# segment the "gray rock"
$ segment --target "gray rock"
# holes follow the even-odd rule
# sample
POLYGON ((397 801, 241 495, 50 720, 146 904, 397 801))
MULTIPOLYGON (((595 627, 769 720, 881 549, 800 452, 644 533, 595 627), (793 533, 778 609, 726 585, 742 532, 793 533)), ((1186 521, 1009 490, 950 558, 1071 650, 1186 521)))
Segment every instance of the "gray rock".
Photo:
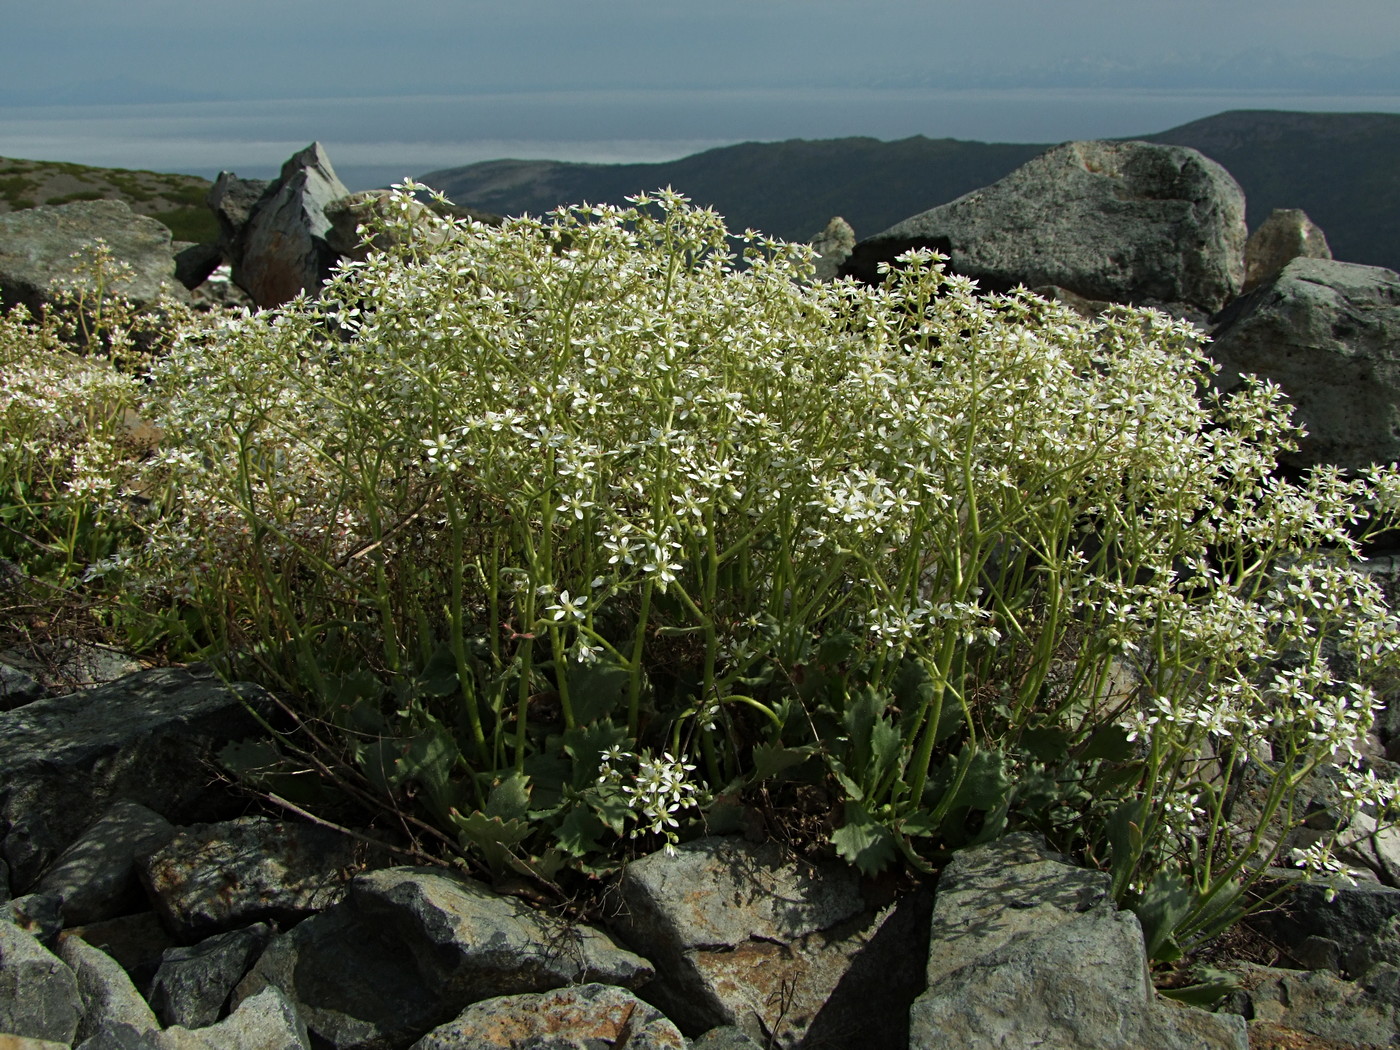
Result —
POLYGON ((489 996, 541 991, 569 983, 599 982, 633 988, 651 980, 654 971, 648 961, 613 944, 606 935, 590 927, 556 920, 513 899, 500 896, 476 881, 439 869, 397 867, 360 875, 351 884, 351 895, 357 914, 399 937, 416 956, 421 971, 441 997, 464 1005, 489 996))
POLYGON ((0 715, 0 828, 6 832, 0 854, 9 863, 13 890, 24 893, 37 882, 43 870, 81 834, 93 815, 118 798, 128 798, 178 821, 216 817, 220 807, 228 808, 230 796, 210 787, 205 757, 208 748, 262 732, 244 702, 266 706, 265 693, 252 685, 225 686, 213 676, 179 668, 145 671, 88 692, 42 700, 0 715))
POLYGON ((141 910, 146 902, 136 875, 136 859, 161 848, 175 835, 175 828, 158 813, 129 799, 118 799, 61 855, 40 880, 38 889, 61 899, 64 923, 71 926, 100 921, 141 910))
POLYGON ((42 893, 33 893, 12 899, 0 907, 0 921, 11 923, 34 937, 51 950, 56 947, 58 938, 63 928, 60 900, 54 896, 42 893))
POLYGON ((74 974, 83 1010, 75 1038, 84 1041, 106 1024, 124 1024, 143 1032, 158 1031, 161 1027, 150 1007, 137 991, 126 971, 111 957, 77 937, 69 935, 60 940, 58 955, 74 974))
POLYGON ((0 711, 7 711, 39 699, 45 695, 45 690, 38 680, 26 671, 7 662, 0 661, 0 711))
POLYGON ((1245 1026, 1238 1020, 1179 1008, 1156 999, 1150 983, 1141 931, 1134 915, 1116 910, 1109 896, 1107 875, 1077 869, 1049 852, 1031 835, 1012 835, 994 843, 959 852, 941 876, 934 906, 927 975, 928 987, 911 1008, 910 1048, 1032 1046, 1053 1050, 1130 1050, 1138 1047, 1246 1050, 1245 1026))
POLYGON ((1221 314, 1209 353, 1222 367, 1218 380, 1221 390, 1234 389, 1244 372, 1277 382, 1296 408, 1296 418, 1309 430, 1298 452, 1285 458, 1290 465, 1303 467, 1326 463, 1353 469, 1400 459, 1400 275, 1386 269, 1321 259, 1299 258, 1289 263, 1276 277, 1235 302, 1221 314))
POLYGON ((223 256, 230 261, 238 258, 241 252, 241 235, 253 211, 272 185, 268 180, 240 178, 231 172, 222 171, 206 195, 206 204, 214 214, 220 230, 220 246, 223 256))
POLYGON ((152 912, 147 911, 68 929, 64 933, 64 937, 79 937, 116 960, 131 977, 138 988, 147 988, 158 969, 164 952, 175 945, 171 935, 152 912))
POLYGON ((74 1039, 82 1012, 82 1004, 76 980, 67 966, 32 936, 10 923, 0 922, 0 1032, 31 1038, 51 1040, 69 1046, 74 1039))
MULTIPOLYGON (((1282 1030, 1305 1033, 1329 1041, 1328 1046, 1347 1045, 1373 1047, 1393 1046, 1400 1041, 1400 1013, 1395 992, 1397 973, 1392 968, 1360 982, 1344 981, 1325 973, 1278 969, 1242 963, 1235 968, 1243 989, 1233 994, 1223 1008, 1248 1019, 1252 1035, 1264 1036, 1282 1030)), ((1297 1042, 1270 1045, 1307 1045, 1297 1042)))
POLYGON ((127 1025, 104 1025, 95 1036, 81 1044, 82 1050, 310 1050, 307 1033, 293 1006, 276 989, 268 989, 246 1001, 225 1020, 207 1028, 192 1030, 177 1026, 161 1031, 143 1033, 127 1025))
POLYGON ((855 871, 842 863, 811 867, 786 858, 776 843, 757 847, 741 839, 707 838, 679 846, 675 856, 658 853, 626 866, 619 890, 622 906, 615 923, 627 941, 655 962, 659 976, 643 993, 688 1033, 699 1033, 720 1025, 735 1025, 760 1044, 784 1047, 859 1044, 866 1047, 903 1047, 907 1041, 907 1011, 923 984, 906 959, 926 954, 927 900, 914 895, 878 912, 865 904, 855 871))
POLYGON ((154 304, 163 294, 180 299, 185 292, 176 280, 171 233, 160 221, 136 214, 123 201, 101 200, 72 203, 56 207, 42 206, 0 215, 0 303, 7 309, 23 303, 36 317, 66 289, 75 286, 73 255, 103 240, 116 259, 132 268, 130 275, 109 289, 140 309, 154 304))
POLYGON ((1134 142, 1089 142, 1070 142, 1048 151, 994 184, 913 217, 858 243, 841 270, 868 282, 878 281, 877 266, 912 247, 931 247, 949 256, 951 271, 977 279, 985 291, 1003 291, 1018 285, 1063 287, 1086 299, 1146 305, 1184 305, 1189 311, 1216 312, 1236 295, 1241 285, 1246 234, 1244 193, 1225 169, 1190 148, 1134 142))
POLYGON ((455 1015, 466 1003, 445 1004, 420 974, 415 956, 403 942, 356 918, 346 903, 302 921, 286 933, 273 939, 233 994, 233 1003, 238 1003, 273 986, 293 1002, 318 1044, 345 1050, 398 1050, 455 1015))
POLYGON ((761 1044, 755 1042, 737 1026, 720 1026, 706 1032, 689 1043, 691 1050, 759 1050, 761 1044))
POLYGON ((133 657, 109 646, 87 643, 72 639, 61 639, 38 645, 28 654, 11 652, 4 655, 18 670, 32 676, 38 683, 43 695, 56 696, 110 683, 130 674, 143 670, 146 665, 133 657))
POLYGON ((628 1050, 683 1050, 687 1046, 680 1032, 664 1015, 626 990, 604 984, 587 984, 544 992, 491 998, 469 1006, 455 1020, 430 1032, 413 1045, 413 1050, 543 1050, 626 1046, 628 1050))
POLYGON ((233 269, 233 281, 246 291, 259 308, 281 305, 304 291, 316 295, 338 257, 325 240, 330 224, 323 209, 333 201, 348 195, 348 189, 339 181, 321 144, 314 142, 287 160, 277 181, 267 188, 252 210, 238 235, 237 247, 229 256, 233 269))
MULTIPOLYGON (((371 250, 386 251, 404 240, 400 235, 386 231, 375 234, 370 242, 366 244, 358 230, 359 227, 388 217, 391 195, 388 190, 371 190, 348 195, 326 205, 324 213, 330 224, 325 236, 329 247, 341 256, 358 261, 365 260, 371 250)), ((409 204, 407 216, 395 216, 396 219, 407 217, 426 235, 430 243, 441 243, 446 238, 438 228, 433 211, 427 205, 414 201, 409 204)))
POLYGON ((55 1042, 50 1040, 34 1039, 8 1034, 0 1034, 0 1050, 68 1050, 68 1044, 55 1042))
POLYGON ((1292 892, 1269 917, 1256 920, 1262 929, 1302 965, 1320 961, 1326 969, 1330 960, 1316 955, 1317 944, 1311 949, 1307 946, 1317 938, 1336 944, 1336 968, 1357 977, 1381 962, 1400 966, 1400 890, 1372 882, 1344 883, 1307 882, 1299 878, 1294 880, 1292 892))
POLYGON ((235 988, 266 947, 274 931, 266 924, 255 925, 209 937, 195 945, 176 947, 166 951, 151 984, 149 994, 150 1004, 164 1025, 178 1025, 188 1028, 202 1028, 216 1023, 223 1014, 235 988))
POLYGON ((1294 258, 1314 258, 1329 259, 1333 257, 1323 231, 1300 209, 1276 209, 1250 236, 1245 247, 1245 276, 1241 292, 1248 292, 1276 275, 1294 258))
POLYGON ((325 827, 256 817, 241 817, 231 821, 183 828, 162 848, 140 860, 141 877, 158 915, 176 935, 188 939, 264 919, 288 924, 336 903, 344 897, 347 881, 362 862, 357 841, 325 827))
POLYGON ((198 244, 192 244, 178 251, 175 256, 175 276, 182 286, 191 291, 202 285, 208 278, 224 261, 223 252, 218 241, 198 244))
POLYGON ((9 871, 7 863, 0 857, 0 904, 4 904, 10 902, 11 896, 9 878, 9 871))
POLYGON ((850 225, 844 218, 838 216, 832 218, 825 228, 811 241, 811 246, 817 254, 815 262, 815 276, 820 280, 831 280, 837 276, 841 266, 850 255, 856 243, 854 231, 850 225))

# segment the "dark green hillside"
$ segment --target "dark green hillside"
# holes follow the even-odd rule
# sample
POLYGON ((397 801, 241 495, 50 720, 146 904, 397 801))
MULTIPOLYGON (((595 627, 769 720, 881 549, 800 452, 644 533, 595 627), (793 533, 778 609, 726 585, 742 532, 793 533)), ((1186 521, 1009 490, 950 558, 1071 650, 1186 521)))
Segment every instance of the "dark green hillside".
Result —
POLYGON ((170 228, 176 240, 200 242, 217 239, 217 223, 203 201, 211 184, 205 179, 188 175, 94 167, 70 163, 26 160, 0 157, 0 214, 41 205, 60 205, 82 200, 111 199, 123 200, 136 212, 154 217, 170 228))
MULTIPOLYGON (((788 239, 808 239, 834 215, 844 215, 860 237, 870 236, 905 218, 993 182, 1045 149, 1046 145, 994 144, 917 136, 891 143, 868 138, 740 144, 661 164, 594 165, 544 161, 495 161, 431 173, 421 178, 461 203, 503 214, 540 213, 558 205, 581 200, 619 202, 626 195, 668 184, 724 214, 731 229, 751 227, 788 239)), ((1142 138, 1197 148, 1229 169, 1246 191, 1251 228, 1277 207, 1303 208, 1323 228, 1338 259, 1400 269, 1400 115, 1232 111, 1142 138)))
POLYGON ((782 238, 805 240, 821 230, 832 216, 843 215, 860 236, 871 235, 914 213, 937 205, 992 182, 1044 150, 1044 145, 992 144, 917 136, 889 143, 870 138, 742 144, 711 150, 675 161, 655 164, 599 165, 543 161, 496 161, 434 172, 420 178, 458 202, 503 214, 540 213, 558 205, 582 200, 620 203, 624 196, 669 185, 724 214, 730 229, 755 228, 782 238))
POLYGON ((1400 114, 1299 113, 1274 111, 1232 111, 1143 138, 1149 141, 1188 146, 1216 160, 1235 176, 1247 193, 1248 222, 1252 230, 1276 208, 1302 208, 1324 230, 1336 258, 1400 270, 1400 114))

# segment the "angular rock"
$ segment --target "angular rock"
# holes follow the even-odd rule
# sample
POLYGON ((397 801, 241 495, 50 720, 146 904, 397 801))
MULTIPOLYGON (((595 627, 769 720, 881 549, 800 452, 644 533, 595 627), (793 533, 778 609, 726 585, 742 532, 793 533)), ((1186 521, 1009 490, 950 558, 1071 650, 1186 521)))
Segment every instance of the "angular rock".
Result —
POLYGON ((158 969, 165 951, 175 946, 171 936, 154 913, 147 911, 65 930, 64 937, 79 937, 117 961, 130 976, 138 988, 147 988, 158 969))
POLYGON ((41 893, 23 895, 6 902, 0 909, 0 921, 11 923, 35 938, 48 949, 56 948, 58 938, 63 928, 61 903, 57 897, 41 893))
POLYGON ((107 646, 82 642, 74 639, 60 639, 38 645, 29 654, 7 653, 4 657, 11 661, 16 669, 33 677, 40 687, 40 695, 57 696, 109 683, 144 669, 146 665, 127 654, 107 646))
POLYGON ((236 1004, 271 987, 279 989, 295 1006, 318 1045, 345 1050, 398 1050, 455 1015, 467 1003, 444 1003, 420 975, 414 955, 401 940, 356 919, 347 902, 307 919, 272 940, 232 995, 236 1004))
POLYGON ((284 163, 279 179, 266 189, 251 211, 238 236, 236 248, 229 256, 233 269, 233 280, 248 293, 258 308, 281 305, 304 291, 316 295, 338 257, 325 240, 331 225, 324 212, 326 205, 350 193, 337 177, 321 144, 314 142, 284 163))
POLYGON ((469 1006, 455 1020, 430 1032, 413 1045, 413 1050, 522 1050, 526 1047, 551 1048, 579 1048, 627 1046, 627 1050, 685 1050, 686 1043, 677 1028, 658 1011, 626 990, 604 984, 586 984, 538 993, 496 997, 469 1006))
POLYGON ((1230 997, 1223 1008, 1248 1019, 1251 1039, 1284 1031, 1294 1036, 1294 1041, 1270 1045, 1309 1046, 1295 1036, 1299 1031, 1329 1042, 1328 1046, 1382 1047, 1395 1045, 1400 1027, 1400 998, 1396 994, 1397 971, 1391 968, 1359 982, 1344 981, 1325 973, 1278 969, 1251 964, 1241 964, 1234 968, 1243 988, 1230 997))
POLYGON ((241 817, 231 821, 183 828, 167 845, 140 861, 141 877, 158 915, 177 936, 188 939, 262 920, 289 924, 336 903, 344 896, 349 877, 364 863, 363 851, 356 841, 335 831, 315 825, 277 821, 262 817, 241 817))
POLYGON ((815 276, 820 280, 833 280, 837 275, 841 266, 850 255, 856 243, 854 231, 850 225, 844 218, 838 216, 832 218, 827 225, 811 242, 811 246, 817 254, 815 262, 815 276))
POLYGON ((635 988, 651 979, 654 971, 646 959, 617 947, 606 935, 591 927, 555 920, 511 898, 499 896, 478 882, 438 869, 397 867, 360 875, 350 887, 356 913, 399 937, 416 956, 421 972, 441 997, 463 1005, 490 996, 542 991, 570 983, 596 982, 635 988))
POLYGON ((35 884, 45 868, 81 834, 93 815, 119 797, 138 802, 177 822, 215 818, 230 807, 231 796, 210 787, 205 757, 209 748, 262 732, 244 703, 267 706, 266 693, 251 685, 226 686, 213 676, 177 667, 142 672, 88 692, 38 701, 0 715, 0 855, 9 863, 13 890, 23 893, 35 884))
POLYGON ((80 1045, 81 1050, 310 1050, 307 1033, 293 1006, 276 989, 269 989, 246 1001, 224 1021, 204 1029, 192 1030, 177 1026, 161 1031, 144 1033, 127 1025, 105 1025, 95 1035, 80 1045))
POLYGON ((985 291, 1005 291, 1017 285, 1064 287, 1082 298, 1140 305, 1186 306, 1186 312, 1214 313, 1237 295, 1242 282, 1246 231, 1244 193, 1225 169, 1190 148, 1136 142, 1085 141, 1063 144, 1036 158, 994 184, 913 217, 858 243, 840 271, 874 284, 878 279, 877 266, 914 247, 929 247, 950 257, 950 270, 977 279, 985 291))
POLYGON ((133 213, 125 202, 113 200, 80 201, 56 207, 42 206, 0 215, 0 304, 6 310, 21 303, 36 317, 66 289, 75 286, 73 255, 102 241, 111 249, 114 258, 132 268, 129 276, 115 283, 108 291, 128 300, 139 309, 154 304, 163 293, 179 299, 185 292, 176 280, 170 229, 155 219, 133 213))
POLYGON ((0 1034, 0 1050, 68 1050, 68 1044, 39 1039, 32 1039, 14 1035, 0 1034))
POLYGON ((197 244, 191 244, 178 251, 175 256, 175 277, 187 289, 192 291, 202 285, 215 270, 224 262, 222 249, 217 241, 197 244))
POLYGON ((0 922, 0 1032, 31 1038, 50 1040, 70 1046, 76 1033, 82 1012, 82 1003, 76 980, 67 966, 34 938, 10 923, 0 922))
POLYGON ((1290 466, 1305 467, 1326 463, 1354 469, 1400 460, 1400 275, 1385 269, 1322 259, 1298 258, 1287 264, 1278 275, 1234 303, 1220 315, 1209 354, 1222 367, 1217 381, 1222 391, 1237 387, 1244 372, 1277 382, 1296 409, 1295 418, 1309 431, 1298 452, 1285 457, 1290 466))
POLYGON ((267 924, 258 924, 246 928, 212 936, 193 946, 172 948, 165 952, 151 985, 149 995, 150 1004, 164 1025, 178 1025, 188 1028, 203 1028, 214 1024, 220 1019, 233 991, 265 948, 274 931, 267 924))
POLYGON ((1245 249, 1245 277, 1241 291, 1246 293, 1277 274, 1294 258, 1311 258, 1332 259, 1332 253, 1322 230, 1301 209, 1277 209, 1249 236, 1245 249))
POLYGON ((46 693, 38 680, 24 670, 14 666, 7 662, 0 662, 0 711, 7 711, 39 699, 46 693))
POLYGON ((907 1007, 923 986, 918 973, 906 960, 926 953, 927 900, 914 894, 880 912, 867 906, 854 871, 842 863, 814 867, 787 860, 776 843, 757 847, 740 839, 707 838, 680 846, 675 856, 658 853, 626 866, 619 890, 622 906, 616 925, 627 941, 655 962, 659 977, 642 992, 687 1032, 699 1033, 720 1025, 735 1025, 760 1044, 783 1047, 858 1044, 867 1047, 903 1047, 907 1041, 907 1007))
POLYGON ((76 1039, 83 1040, 95 1034, 104 1024, 127 1024, 141 1032, 159 1031, 161 1025, 144 998, 139 994, 125 970, 111 957, 77 937, 65 936, 60 941, 58 955, 74 974, 82 1006, 82 1017, 77 1028, 76 1039))
POLYGON ((254 209, 273 184, 267 180, 240 178, 231 172, 222 171, 206 195, 206 204, 214 214, 220 230, 220 249, 225 259, 232 261, 241 257, 241 235, 254 209))
POLYGON ((758 1050, 762 1046, 748 1037, 740 1028, 733 1026, 719 1026, 690 1041, 690 1050, 758 1050))
POLYGON ((1179 1007, 1157 999, 1149 981, 1141 930, 1133 914, 1117 911, 1108 895, 1108 876, 1078 869, 1046 851, 1034 836, 1012 835, 993 843, 960 851, 942 874, 934 904, 927 973, 928 987, 911 1008, 909 1050, 938 1047, 1036 1046, 1051 1050, 1126 1050, 1137 1047, 1246 1050, 1245 1026, 1235 1019, 1179 1007))
MULTIPOLYGON (((391 193, 387 190, 371 190, 348 195, 327 204, 323 212, 330 224, 325 236, 328 246, 341 256, 358 261, 366 260, 371 250, 385 251, 402 242, 403 236, 395 231, 382 231, 374 235, 369 243, 365 243, 357 228, 390 216, 391 193)), ((442 233, 434 229, 436 224, 433 211, 426 205, 413 200, 409 205, 407 214, 394 216, 396 222, 408 220, 425 233, 430 242, 440 242, 445 239, 442 233)))
POLYGON ((1290 895, 1270 918, 1258 920, 1258 924, 1282 947, 1291 954, 1303 956, 1299 963, 1318 961, 1327 969, 1331 959, 1316 957, 1318 939, 1335 945, 1336 967, 1353 976, 1360 976, 1374 966, 1382 963, 1400 966, 1400 890, 1370 882, 1359 882, 1355 886, 1339 881, 1333 883, 1307 882, 1297 879, 1290 895))
POLYGON ((117 799, 54 863, 39 882, 38 891, 60 898, 64 923, 69 926, 96 922, 141 910, 146 904, 136 873, 136 859, 158 850, 175 836, 175 827, 153 810, 127 799, 117 799))

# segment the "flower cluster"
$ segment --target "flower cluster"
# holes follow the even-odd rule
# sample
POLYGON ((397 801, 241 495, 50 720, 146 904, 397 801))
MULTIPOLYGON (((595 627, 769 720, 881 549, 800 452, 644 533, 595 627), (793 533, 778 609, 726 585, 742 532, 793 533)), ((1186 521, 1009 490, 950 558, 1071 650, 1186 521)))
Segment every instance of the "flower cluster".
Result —
POLYGON ((614 746, 603 753, 600 759, 598 784, 618 785, 629 801, 630 819, 636 822, 631 837, 647 834, 662 836, 667 855, 674 855, 680 821, 677 815, 687 810, 699 810, 702 788, 689 778, 697 767, 665 751, 659 758, 649 752, 633 753, 614 746))

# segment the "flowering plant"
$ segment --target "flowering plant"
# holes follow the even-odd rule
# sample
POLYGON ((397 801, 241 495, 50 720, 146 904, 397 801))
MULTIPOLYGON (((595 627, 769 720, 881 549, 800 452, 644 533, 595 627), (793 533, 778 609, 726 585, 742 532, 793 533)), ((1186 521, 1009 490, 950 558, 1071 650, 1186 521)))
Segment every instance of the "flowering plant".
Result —
MULTIPOLYGON (((620 207, 584 206, 492 227, 415 212, 404 186, 393 245, 337 272, 320 294, 272 312, 188 322, 138 393, 163 442, 137 470, 146 491, 167 494, 125 555, 156 608, 177 600, 197 623, 188 641, 278 683, 339 732, 351 764, 380 791, 412 793, 437 829, 498 862, 540 875, 595 861, 639 831, 672 845, 709 798, 731 797, 757 782, 814 784, 832 798, 835 851, 870 872, 903 857, 918 865, 1018 824, 1112 869, 1117 896, 1138 908, 1158 956, 1212 933, 1237 914, 1243 888, 1283 850, 1301 786, 1325 763, 1356 757, 1376 704, 1366 682, 1395 657, 1397 631, 1374 580, 1354 566, 1364 538, 1394 521, 1400 478, 1390 467, 1353 479, 1323 468, 1297 481, 1275 475, 1276 454, 1297 438, 1279 390, 1261 381, 1216 397, 1198 332, 1157 312, 1120 308, 1092 321, 1024 292, 986 297, 930 253, 909 253, 878 288, 813 281, 810 250, 743 233, 737 260, 720 218, 667 190, 620 207)), ((1348 804, 1385 812, 1393 785, 1354 773, 1348 804)))

